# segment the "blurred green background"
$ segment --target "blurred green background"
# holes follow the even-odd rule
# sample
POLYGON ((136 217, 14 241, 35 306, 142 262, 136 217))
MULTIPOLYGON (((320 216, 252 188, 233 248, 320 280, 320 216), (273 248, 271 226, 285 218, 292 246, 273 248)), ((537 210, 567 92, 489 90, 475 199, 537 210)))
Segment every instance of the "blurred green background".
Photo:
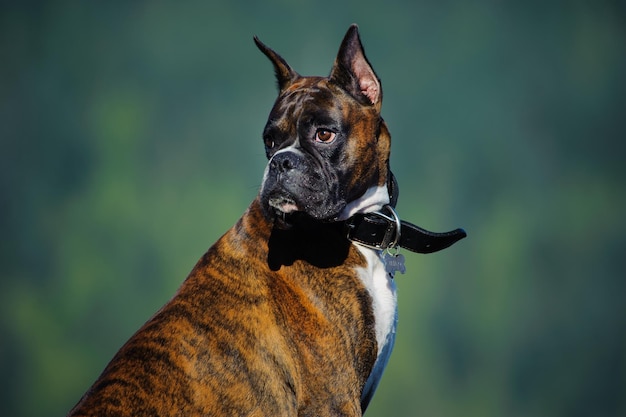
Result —
POLYGON ((122 343, 172 295, 203 252, 238 219, 258 190, 265 162, 261 132, 276 93, 272 67, 251 41, 255 34, 280 53, 303 75, 327 75, 348 24, 359 23, 366 51, 384 86, 383 114, 393 135, 392 166, 400 184, 399 214, 405 219, 436 231, 464 226, 470 237, 444 252, 426 256, 406 253, 408 272, 398 277, 400 321, 395 353, 367 415, 372 416, 626 416, 626 163, 626 3, 622 1, 399 1, 249 1, 1 2, 0 13, 0 416, 62 416, 74 405, 122 343))

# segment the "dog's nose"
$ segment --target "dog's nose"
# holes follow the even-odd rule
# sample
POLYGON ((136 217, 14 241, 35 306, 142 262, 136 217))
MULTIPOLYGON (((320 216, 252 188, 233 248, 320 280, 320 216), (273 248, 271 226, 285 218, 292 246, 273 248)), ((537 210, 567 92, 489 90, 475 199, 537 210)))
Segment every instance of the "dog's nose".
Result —
POLYGON ((279 172, 285 173, 292 170, 298 166, 299 160, 298 156, 293 152, 280 152, 273 156, 270 162, 270 168, 279 172))

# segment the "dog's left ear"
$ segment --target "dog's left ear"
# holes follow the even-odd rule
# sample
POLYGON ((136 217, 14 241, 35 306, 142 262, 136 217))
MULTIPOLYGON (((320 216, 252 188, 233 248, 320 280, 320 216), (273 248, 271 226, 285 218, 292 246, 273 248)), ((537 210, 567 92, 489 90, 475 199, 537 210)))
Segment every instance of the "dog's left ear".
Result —
POLYGON ((360 39, 357 25, 353 24, 347 32, 343 40, 330 75, 330 80, 342 87, 356 99, 363 104, 376 106, 379 111, 382 100, 382 91, 380 81, 366 58, 360 39))

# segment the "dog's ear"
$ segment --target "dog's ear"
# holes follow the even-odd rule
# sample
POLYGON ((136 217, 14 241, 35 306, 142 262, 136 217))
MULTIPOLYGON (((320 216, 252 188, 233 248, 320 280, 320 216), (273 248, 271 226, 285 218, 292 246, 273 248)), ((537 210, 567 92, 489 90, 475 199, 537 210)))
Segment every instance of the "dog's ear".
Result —
POLYGON ((369 105, 373 105, 380 109, 382 98, 382 91, 380 81, 366 58, 360 39, 357 25, 353 24, 347 32, 343 40, 333 67, 330 76, 331 81, 339 85, 347 91, 361 103, 369 105))
POLYGON ((254 36, 254 41, 258 48, 269 58, 273 65, 275 70, 275 74, 277 79, 278 87, 281 92, 285 89, 298 78, 300 77, 298 73, 294 71, 280 55, 260 41, 258 37, 254 36))

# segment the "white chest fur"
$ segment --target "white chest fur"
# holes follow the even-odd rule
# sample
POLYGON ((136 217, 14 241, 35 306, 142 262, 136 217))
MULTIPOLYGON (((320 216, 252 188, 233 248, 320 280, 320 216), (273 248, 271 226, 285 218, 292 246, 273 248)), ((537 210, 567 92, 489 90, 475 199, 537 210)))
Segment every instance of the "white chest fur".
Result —
POLYGON ((388 337, 391 332, 395 332, 395 324, 397 305, 397 299, 395 282, 392 278, 386 271, 379 251, 356 245, 367 261, 367 266, 363 268, 358 268, 357 273, 372 297, 376 336, 378 345, 378 355, 380 355, 386 343, 390 340, 388 337))

